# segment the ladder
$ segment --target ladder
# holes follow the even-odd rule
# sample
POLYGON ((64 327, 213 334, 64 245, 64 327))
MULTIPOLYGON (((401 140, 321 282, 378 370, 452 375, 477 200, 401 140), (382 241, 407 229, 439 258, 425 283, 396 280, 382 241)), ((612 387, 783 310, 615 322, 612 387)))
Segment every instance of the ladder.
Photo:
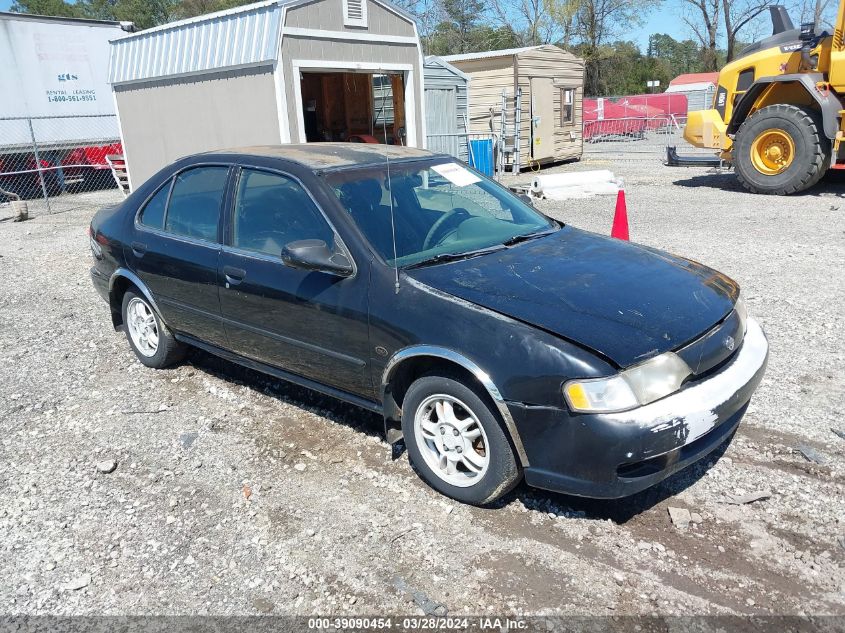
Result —
MULTIPOLYGON (((470 137, 468 122, 468 118, 466 114, 461 113, 459 116, 463 123, 464 132, 464 136, 466 140, 467 152, 467 162, 474 167, 477 165, 470 137)), ((456 157, 459 157, 460 151, 456 157)))
POLYGON ((510 158, 512 173, 516 174, 520 173, 520 152, 521 108, 521 88, 517 88, 513 95, 509 95, 506 89, 502 90, 500 117, 498 150, 497 155, 497 171, 503 174, 510 158))
POLYGON ((105 158, 115 181, 125 197, 129 194, 129 185, 127 167, 124 155, 107 155, 105 158))

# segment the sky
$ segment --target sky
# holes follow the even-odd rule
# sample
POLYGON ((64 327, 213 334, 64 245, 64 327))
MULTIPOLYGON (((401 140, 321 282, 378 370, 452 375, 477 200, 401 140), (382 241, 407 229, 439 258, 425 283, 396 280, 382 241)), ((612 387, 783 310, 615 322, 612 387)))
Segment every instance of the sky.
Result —
POLYGON ((666 33, 678 40, 686 39, 692 36, 689 27, 683 21, 678 10, 673 5, 679 4, 670 0, 657 10, 650 13, 640 26, 639 25, 627 36, 621 34, 621 39, 635 40, 644 54, 647 50, 650 35, 657 33, 666 33))
MULTIPOLYGON (((620 39, 633 40, 638 44, 644 53, 647 49, 649 36, 654 33, 667 33, 678 39, 685 39, 690 37, 689 29, 679 16, 677 8, 680 3, 676 0, 667 0, 660 8, 648 15, 641 25, 637 25, 629 32, 621 35, 620 39)), ((14 0, 0 0, 0 11, 7 11, 14 0)))

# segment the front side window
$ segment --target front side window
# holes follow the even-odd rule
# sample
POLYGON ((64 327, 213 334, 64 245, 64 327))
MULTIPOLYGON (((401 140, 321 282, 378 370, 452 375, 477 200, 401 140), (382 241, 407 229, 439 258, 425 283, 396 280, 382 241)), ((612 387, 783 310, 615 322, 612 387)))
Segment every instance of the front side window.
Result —
POLYGON ((557 225, 540 214, 508 191, 486 178, 455 162, 445 162, 441 159, 436 162, 391 165, 389 180, 386 166, 335 172, 325 176, 336 196, 375 249, 390 265, 407 266, 435 260, 442 255, 452 256, 504 245, 515 238, 545 233, 556 229, 557 225))
POLYGON ((168 197, 172 180, 168 182, 157 191, 153 197, 149 199, 139 215, 139 222, 145 226, 156 229, 162 229, 164 225, 164 220, 168 197))
POLYGON ((228 174, 228 166, 203 166, 180 172, 175 178, 165 219, 165 230, 179 235, 216 242, 218 238, 218 225, 228 174))
POLYGON ((310 197, 296 180, 280 174, 245 168, 241 173, 238 185, 232 229, 232 246, 279 257, 284 246, 291 242, 307 239, 321 239, 331 248, 334 242, 334 232, 310 197))

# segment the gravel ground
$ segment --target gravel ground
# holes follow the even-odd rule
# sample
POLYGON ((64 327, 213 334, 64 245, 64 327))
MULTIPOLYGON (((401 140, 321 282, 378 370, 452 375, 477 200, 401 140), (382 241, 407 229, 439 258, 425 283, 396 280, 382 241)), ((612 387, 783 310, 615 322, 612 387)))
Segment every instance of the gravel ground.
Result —
MULTIPOLYGON (((736 278, 745 289, 750 312, 761 321, 772 343, 769 370, 733 442, 711 458, 634 497, 616 502, 587 501, 519 487, 494 509, 461 506, 433 492, 415 476, 404 457, 392 460, 375 416, 196 352, 177 368, 154 372, 137 363, 122 333, 111 331, 108 309, 91 288, 86 226, 97 207, 120 194, 101 192, 62 198, 27 223, 0 222, 0 576, 0 612, 35 614, 502 614, 845 614, 845 441, 830 429, 845 430, 840 414, 845 388, 845 244, 843 187, 826 186, 790 199, 762 197, 740 192, 732 176, 695 169, 672 170, 649 161, 591 161, 558 169, 609 168, 625 178, 632 239, 701 260, 736 278), (670 522, 669 506, 693 512, 688 528, 670 522), (739 506, 729 503, 734 496, 765 491, 771 497, 739 506), (825 463, 815 464, 801 455, 798 446, 818 452, 825 463)), ((612 197, 538 204, 542 210, 577 226, 607 234, 613 214, 612 197)))

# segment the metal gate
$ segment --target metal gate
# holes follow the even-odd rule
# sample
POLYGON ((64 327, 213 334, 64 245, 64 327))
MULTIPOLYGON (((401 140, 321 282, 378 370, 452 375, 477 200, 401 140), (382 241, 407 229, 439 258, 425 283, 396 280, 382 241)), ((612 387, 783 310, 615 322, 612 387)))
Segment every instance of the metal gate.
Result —
POLYGON ((457 126, 457 94, 455 88, 427 88, 425 92, 426 122, 428 139, 428 149, 435 152, 445 153, 466 160, 466 150, 460 146, 465 145, 465 139, 459 138, 457 126))

